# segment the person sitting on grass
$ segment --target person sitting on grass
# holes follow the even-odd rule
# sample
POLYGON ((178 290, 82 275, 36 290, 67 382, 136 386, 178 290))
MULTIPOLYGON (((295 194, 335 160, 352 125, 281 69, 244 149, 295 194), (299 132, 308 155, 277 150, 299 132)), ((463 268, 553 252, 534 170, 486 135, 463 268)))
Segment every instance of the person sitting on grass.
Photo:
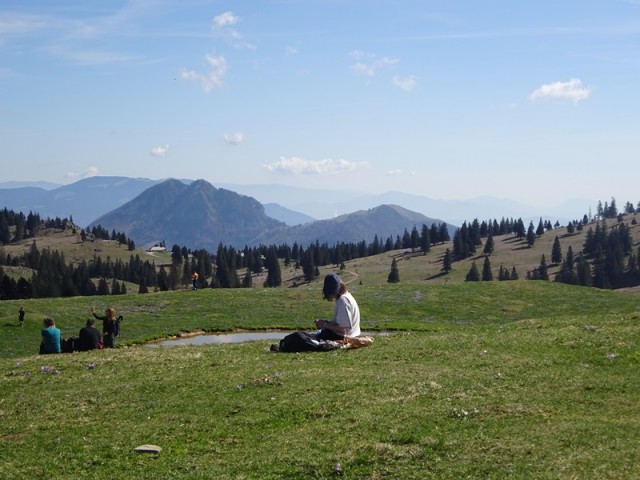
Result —
POLYGON ((102 347, 101 340, 101 336, 99 330, 95 326, 96 323, 94 319, 87 319, 86 326, 79 330, 78 345, 78 351, 87 351, 100 348, 102 347))
POLYGON ((323 340, 342 340, 346 337, 356 337, 360 335, 360 313, 358 305, 354 297, 347 290, 346 286, 337 274, 332 273, 325 276, 322 294, 324 299, 330 301, 336 300, 332 321, 319 319, 315 321, 315 325, 320 331, 317 338, 323 340))
POLYGON ((55 325, 54 320, 50 317, 45 317, 43 320, 44 327, 41 332, 40 354, 48 354, 61 353, 61 332, 55 325))

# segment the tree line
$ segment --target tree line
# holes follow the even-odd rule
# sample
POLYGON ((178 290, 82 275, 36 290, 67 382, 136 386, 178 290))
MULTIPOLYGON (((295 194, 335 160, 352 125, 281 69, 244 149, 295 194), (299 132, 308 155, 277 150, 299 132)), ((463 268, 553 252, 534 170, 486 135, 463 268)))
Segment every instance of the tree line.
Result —
MULTIPOLYGON (((504 218, 497 220, 464 222, 451 239, 445 223, 404 230, 403 234, 380 239, 377 234, 371 242, 362 241, 354 243, 338 242, 332 246, 317 241, 303 248, 299 243, 237 248, 220 244, 215 254, 202 249, 193 250, 176 245, 171 248, 171 264, 159 266, 132 253, 128 261, 95 255, 91 260, 68 264, 61 251, 39 250, 35 238, 43 230, 77 229, 71 219, 41 219, 39 215, 16 213, 5 208, 0 213, 0 235, 2 245, 34 237, 34 241, 27 253, 16 257, 0 254, 0 299, 103 295, 127 293, 126 283, 136 284, 139 292, 174 290, 189 285, 194 272, 199 273, 202 288, 249 288, 254 286, 254 278, 266 272, 265 287, 276 287, 282 284, 280 265, 282 259, 285 266, 293 265, 302 273, 295 282, 310 282, 319 276, 320 267, 329 265, 344 266, 345 262, 399 249, 409 249, 426 255, 433 245, 451 242, 442 258, 442 273, 449 273, 454 262, 476 255, 481 246, 484 263, 481 273, 474 260, 466 277, 467 281, 489 281, 494 279, 489 258, 494 248, 493 236, 512 234, 532 247, 538 237, 560 226, 541 219, 536 227, 532 221, 526 228, 522 219, 504 218), (3 265, 28 269, 33 274, 28 278, 20 277, 17 281, 3 271, 3 265)), ((631 237, 613 198, 610 203, 599 203, 595 219, 595 228, 588 228, 583 251, 576 256, 571 249, 563 256, 557 236, 551 254, 552 263, 561 267, 554 281, 607 288, 640 283, 640 251, 633 255, 631 237), (618 224, 607 230, 604 219, 618 218, 618 224)), ((80 230, 81 241, 110 240, 126 245, 130 251, 136 250, 134 242, 121 233, 107 230, 99 225, 87 231, 80 230)), ((540 266, 527 273, 527 280, 549 280, 546 256, 542 255, 540 266)), ((586 214, 582 219, 568 222, 567 235, 582 231, 592 220, 586 214)), ((501 265, 497 280, 517 280, 519 276, 515 268, 507 269, 501 265)), ((399 270, 394 264, 388 280, 394 283, 399 281, 399 270)), ((624 213, 636 213, 637 209, 627 202, 624 213)))

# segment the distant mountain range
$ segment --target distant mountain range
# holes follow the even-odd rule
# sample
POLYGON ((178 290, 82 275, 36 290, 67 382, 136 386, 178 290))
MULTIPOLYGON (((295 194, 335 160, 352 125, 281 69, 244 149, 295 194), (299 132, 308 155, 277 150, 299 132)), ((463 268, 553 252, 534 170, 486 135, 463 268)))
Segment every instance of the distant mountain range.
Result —
POLYGON ((570 220, 580 218, 594 206, 590 200, 578 199, 567 202, 550 213, 523 204, 498 198, 484 197, 464 201, 438 200, 424 196, 395 192, 373 195, 345 191, 301 188, 279 185, 242 185, 222 184, 215 186, 201 180, 153 180, 141 178, 94 176, 63 186, 42 182, 0 182, 0 206, 17 211, 36 212, 45 217, 72 217, 75 223, 83 227, 100 222, 103 226, 124 232, 140 245, 161 240, 187 245, 210 245, 213 239, 225 239, 235 246, 240 242, 291 243, 293 237, 302 244, 317 240, 323 242, 372 240, 375 234, 380 238, 401 233, 403 229, 434 223, 447 223, 452 231, 464 221, 509 218, 521 218, 527 223, 542 218, 566 224, 570 220), (255 223, 255 228, 245 224, 242 228, 215 222, 226 220, 242 222, 241 214, 255 223), (167 232, 169 218, 179 227, 167 232), (226 215, 230 204, 239 209, 234 214, 226 215), (145 196, 141 194, 167 182, 160 191, 153 190, 145 196), (155 214, 162 205, 163 217, 158 219, 155 214), (197 192, 184 188, 196 183, 197 192), (182 196, 190 198, 194 205, 183 201, 182 196), (180 234, 181 228, 191 233, 180 234), (190 239, 183 243, 174 239, 190 239), (210 223, 217 226, 211 229, 207 227, 210 223))
POLYGON ((402 234, 405 229, 411 230, 415 226, 429 225, 441 222, 396 206, 380 206, 372 210, 357 212, 328 220, 310 222, 297 226, 289 226, 266 215, 264 206, 254 199, 225 189, 219 189, 204 180, 199 180, 186 184, 177 180, 167 180, 149 188, 134 199, 95 220, 90 226, 100 225, 109 230, 124 232, 139 245, 146 246, 161 242, 169 246, 175 244, 215 251, 219 244, 237 247, 291 243, 296 242, 304 246, 317 241, 331 245, 340 242, 372 241, 377 234, 381 240, 402 234))

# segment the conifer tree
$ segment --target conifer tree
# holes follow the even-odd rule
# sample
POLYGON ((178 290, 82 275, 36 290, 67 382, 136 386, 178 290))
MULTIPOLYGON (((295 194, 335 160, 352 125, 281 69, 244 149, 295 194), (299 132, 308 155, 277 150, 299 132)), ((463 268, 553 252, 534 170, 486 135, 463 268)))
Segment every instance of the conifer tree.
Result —
POLYGON ((493 275, 491 269, 490 261, 488 256, 485 256, 485 258, 483 266, 482 277, 482 281, 492 281, 493 279, 493 275))
POLYGON ((247 269, 243 278, 242 283, 242 287, 245 288, 251 288, 253 285, 252 273, 250 268, 247 268, 247 269))
POLYGON ((556 265, 560 264, 562 261, 562 252, 560 242, 558 236, 556 236, 552 247, 551 258, 552 263, 556 265))
POLYGON ((276 287, 282 285, 281 271, 275 247, 269 249, 267 256, 267 262, 266 266, 268 270, 267 274, 267 278, 265 282, 265 287, 276 287))
POLYGON ((483 251, 484 255, 491 255, 493 252, 495 247, 494 244, 493 234, 489 233, 487 237, 483 251))
POLYGON ((534 229, 534 227, 532 222, 530 222, 527 232, 527 245, 531 248, 534 244, 536 239, 536 235, 534 229))
POLYGON ((538 274, 539 280, 549 280, 548 271, 545 255, 543 254, 541 258, 540 264, 538 268, 538 274))
POLYGON ((588 287, 593 286, 593 278, 590 264, 588 262, 583 255, 580 255, 577 260, 576 264, 577 276, 577 280, 579 285, 588 287))
POLYGON ((510 277, 510 280, 518 280, 519 277, 518 276, 515 266, 513 266, 512 269, 510 277))
POLYGON ((397 265, 396 259, 394 257, 392 260, 391 270, 389 274, 388 275, 388 283, 398 283, 400 280, 399 271, 397 265))
POLYGON ((447 248, 443 256, 442 265, 441 271, 445 273, 445 274, 449 273, 452 269, 452 263, 451 252, 449 248, 447 248))
POLYGON ((105 278, 101 278, 98 284, 97 293, 99 295, 109 295, 110 293, 108 284, 105 278))
POLYGON ((481 277, 475 261, 472 261, 472 264, 465 278, 466 281, 480 281, 481 277))

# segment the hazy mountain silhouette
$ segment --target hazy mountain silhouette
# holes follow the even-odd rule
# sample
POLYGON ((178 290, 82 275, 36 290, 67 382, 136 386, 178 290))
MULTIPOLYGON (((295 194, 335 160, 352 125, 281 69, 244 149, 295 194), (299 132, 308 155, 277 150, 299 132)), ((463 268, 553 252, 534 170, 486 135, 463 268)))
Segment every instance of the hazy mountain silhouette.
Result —
MULTIPOLYGON (((414 212, 396 205, 380 205, 371 209, 358 211, 338 216, 332 219, 319 220, 298 226, 288 227, 285 231, 270 232, 271 241, 267 242, 263 237, 263 243, 286 243, 291 244, 294 240, 303 246, 316 242, 332 245, 341 242, 356 243, 364 240, 368 243, 372 242, 376 235, 382 244, 389 236, 395 241, 397 235, 402 236, 406 229, 409 233, 415 226, 420 233, 423 224, 430 227, 434 223, 438 224, 446 222, 428 217, 420 213, 414 212)), ((457 227, 447 224, 451 236, 457 227)))
POLYGON ((332 245, 338 242, 372 241, 377 234, 381 241, 390 236, 402 235, 405 229, 410 231, 414 226, 421 228, 423 223, 430 226, 435 220, 397 206, 380 206, 371 210, 352 213, 329 220, 317 221, 291 227, 266 215, 264 206, 254 199, 225 189, 219 189, 204 180, 197 180, 187 185, 179 180, 167 180, 146 190, 133 200, 95 220, 90 226, 100 225, 110 231, 123 232, 138 245, 145 247, 163 241, 169 249, 174 244, 191 248, 201 248, 215 252, 220 243, 236 247, 278 244, 297 242, 304 246, 317 241, 332 245))
POLYGON ((85 227, 96 218, 124 204, 160 181, 141 178, 137 178, 102 176, 95 176, 80 180, 72 184, 50 188, 27 186, 20 185, 38 184, 34 182, 8 182, 1 184, 6 188, 0 188, 0 206, 27 214, 30 211, 38 214, 43 218, 72 218, 77 225, 85 227))
POLYGON ((118 208, 100 217, 91 223, 90 227, 98 224, 107 229, 123 232, 138 245, 144 246, 163 241, 170 247, 174 244, 191 248, 202 248, 215 252, 219 244, 239 247, 255 244, 255 239, 279 228, 284 228, 285 224, 267 216, 262 205, 253 198, 223 189, 218 189, 204 180, 197 180, 189 184, 174 179, 170 179, 147 189, 137 197, 118 208))

